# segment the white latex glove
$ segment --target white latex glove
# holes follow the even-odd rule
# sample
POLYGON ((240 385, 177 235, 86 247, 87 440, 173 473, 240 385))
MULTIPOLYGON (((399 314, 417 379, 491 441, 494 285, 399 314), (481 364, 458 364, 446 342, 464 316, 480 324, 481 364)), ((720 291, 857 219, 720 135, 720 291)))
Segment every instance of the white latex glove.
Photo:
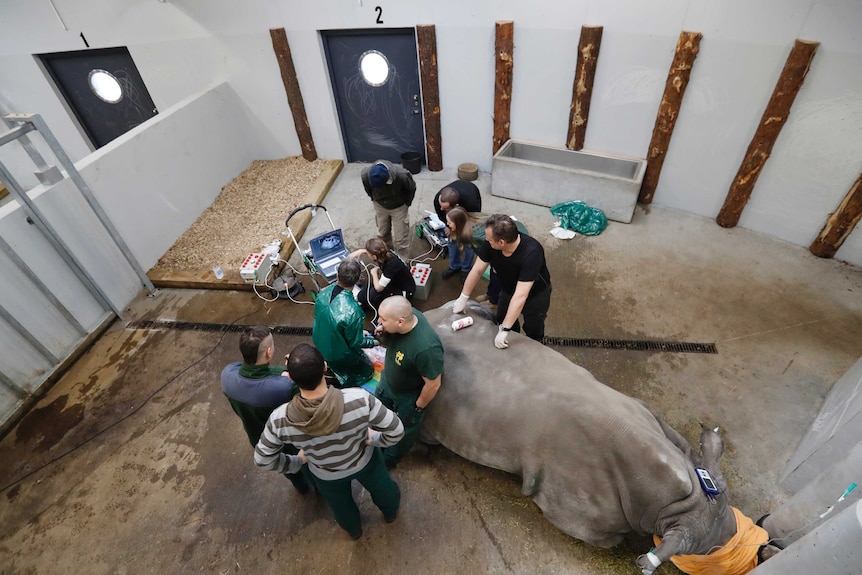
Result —
POLYGON ((495 347, 499 349, 504 349, 508 347, 507 337, 509 333, 508 331, 503 331, 501 329, 495 337, 494 342, 495 347))
POLYGON ((459 314, 463 313, 465 311, 467 304, 469 300, 469 296, 463 293, 461 293, 459 297, 455 302, 453 308, 453 312, 459 314))

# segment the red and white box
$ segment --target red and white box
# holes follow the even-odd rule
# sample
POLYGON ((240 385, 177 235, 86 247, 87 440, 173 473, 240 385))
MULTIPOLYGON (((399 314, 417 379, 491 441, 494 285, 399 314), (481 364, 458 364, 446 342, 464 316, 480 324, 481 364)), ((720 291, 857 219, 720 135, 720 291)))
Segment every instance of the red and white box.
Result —
POLYGON ((431 264, 416 263, 411 267, 411 271, 416 287, 414 294, 414 299, 426 300, 429 296, 432 283, 431 264))
POLYGON ((262 284, 266 282, 266 275, 270 272, 271 262, 268 254, 261 252, 259 253, 253 253, 248 255, 240 266, 240 277, 246 283, 257 283, 262 284))

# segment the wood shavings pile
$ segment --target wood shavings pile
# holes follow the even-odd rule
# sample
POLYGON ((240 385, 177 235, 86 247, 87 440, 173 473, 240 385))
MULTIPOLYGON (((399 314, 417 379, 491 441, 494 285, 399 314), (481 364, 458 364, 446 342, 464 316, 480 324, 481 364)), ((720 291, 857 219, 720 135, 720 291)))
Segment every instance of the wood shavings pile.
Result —
POLYGON ((320 159, 310 162, 299 156, 275 160, 257 160, 247 169, 224 187, 214 202, 157 262, 156 268, 171 271, 206 269, 218 265, 225 269, 238 268, 248 254, 260 251, 262 247, 277 239, 287 242, 291 240, 282 234, 286 229, 285 220, 290 211, 307 202, 306 197, 325 165, 320 159))

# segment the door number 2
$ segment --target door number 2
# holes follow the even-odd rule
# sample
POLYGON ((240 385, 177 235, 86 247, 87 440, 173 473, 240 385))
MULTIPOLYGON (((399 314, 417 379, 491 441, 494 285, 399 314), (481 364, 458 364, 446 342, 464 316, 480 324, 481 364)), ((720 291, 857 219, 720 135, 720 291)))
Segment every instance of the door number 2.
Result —
POLYGON ((376 5, 375 10, 377 14, 376 23, 378 24, 382 24, 384 23, 382 19, 382 8, 381 6, 377 6, 376 5))

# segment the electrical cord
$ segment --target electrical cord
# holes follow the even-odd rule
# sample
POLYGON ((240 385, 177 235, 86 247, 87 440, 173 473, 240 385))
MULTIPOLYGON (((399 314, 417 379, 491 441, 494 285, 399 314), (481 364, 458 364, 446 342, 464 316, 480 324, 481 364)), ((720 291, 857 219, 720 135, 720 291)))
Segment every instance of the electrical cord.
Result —
MULTIPOLYGON (((276 264, 273 264, 270 269, 263 283, 253 283, 252 286, 254 293, 262 300, 269 303, 276 301, 280 298, 277 294, 273 299, 268 299, 259 293, 257 289, 258 284, 266 287, 272 292, 278 293, 274 286, 267 283, 271 274, 276 267, 276 264)), ((286 260, 277 257, 277 262, 283 262, 290 268, 294 275, 306 275, 310 277, 312 274, 299 271, 286 260)), ((288 299, 297 304, 303 304, 314 305, 314 302, 300 301, 293 298, 290 293, 290 289, 285 285, 285 292, 288 299)))
POLYGON ((373 310, 373 316, 371 321, 373 327, 378 316, 378 312, 375 306, 371 302, 371 290, 373 285, 373 281, 371 276, 370 269, 376 264, 367 264, 357 257, 357 260, 363 267, 367 277, 367 285, 365 286, 366 294, 365 302, 373 310))
POLYGON ((436 261, 443 255, 444 247, 440 246, 437 253, 434 257, 428 258, 423 257, 433 252, 435 248, 431 247, 430 249, 416 257, 408 260, 408 264, 417 263, 426 263, 430 261, 436 261))
MULTIPOLYGON (((229 330, 225 329, 218 341, 209 351, 166 381, 166 382, 152 392, 136 407, 111 424, 66 451, 57 457, 52 459, 27 473, 23 476, 1 487, 0 493, 4 492, 49 466, 59 461, 87 444, 91 441, 105 433, 135 414, 148 403, 157 394, 193 367, 211 355, 221 345, 229 330)), ((229 328, 239 321, 263 309, 259 308, 236 318, 227 326, 229 328)), ((14 471, 17 473, 23 465, 14 471)))

